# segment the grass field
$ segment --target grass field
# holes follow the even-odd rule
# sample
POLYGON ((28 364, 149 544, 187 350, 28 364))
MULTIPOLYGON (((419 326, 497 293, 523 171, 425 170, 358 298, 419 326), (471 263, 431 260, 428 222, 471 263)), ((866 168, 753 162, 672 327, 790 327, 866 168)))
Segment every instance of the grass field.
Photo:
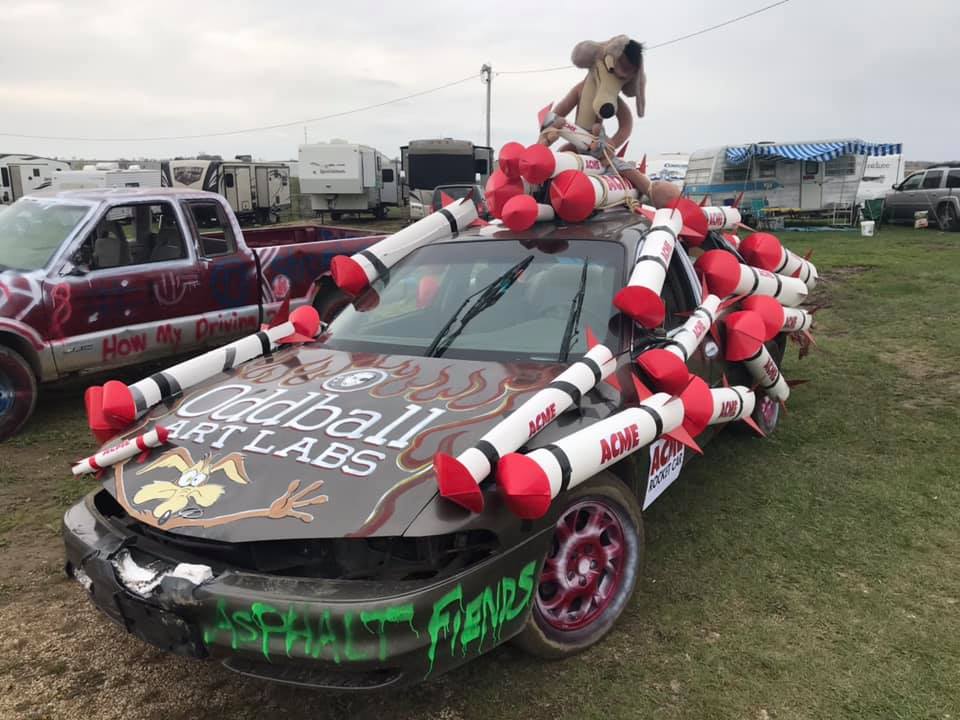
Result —
POLYGON ((214 665, 187 661, 153 651, 102 620, 60 570, 59 515, 92 484, 68 478, 68 463, 94 447, 82 417, 82 383, 47 390, 28 429, 0 451, 0 718, 191 718, 212 717, 520 719, 542 718, 743 718, 754 720, 805 718, 960 718, 960 489, 956 477, 960 384, 960 235, 886 228, 874 239, 847 233, 783 234, 785 241, 799 252, 813 247, 823 280, 816 293, 819 346, 801 362, 791 348, 784 374, 811 382, 796 388, 780 430, 770 440, 722 436, 646 514, 647 570, 632 605, 608 640, 578 658, 554 665, 533 660, 508 647, 402 694, 359 698, 328 695, 245 680, 214 665))

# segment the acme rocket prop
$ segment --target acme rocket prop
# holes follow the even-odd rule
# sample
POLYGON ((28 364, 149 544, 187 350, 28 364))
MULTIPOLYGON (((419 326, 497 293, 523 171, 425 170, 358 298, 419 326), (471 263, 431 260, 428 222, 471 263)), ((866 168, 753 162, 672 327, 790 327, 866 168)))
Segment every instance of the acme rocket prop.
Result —
POLYGON ((602 345, 594 345, 581 360, 572 364, 546 387, 540 390, 487 433, 472 447, 454 457, 441 452, 435 455, 434 463, 440 495, 474 512, 483 510, 483 497, 478 485, 493 471, 501 457, 516 450, 572 406, 579 404, 581 397, 613 372, 616 366, 616 361, 609 349, 602 345))
POLYGON ((247 361, 272 351, 280 344, 312 341, 317 334, 320 322, 317 311, 311 306, 301 306, 290 313, 287 320, 168 368, 129 386, 120 381, 111 380, 102 385, 89 387, 85 394, 88 422, 96 437, 102 441, 129 425, 155 405, 222 372, 230 370, 247 361))
POLYGON ((472 198, 461 198, 362 251, 351 256, 335 256, 331 262, 331 273, 337 286, 351 295, 358 295, 374 280, 387 274, 389 268, 413 251, 436 240, 455 235, 475 221, 478 217, 476 205, 472 198))
POLYGON ((162 426, 158 426, 148 432, 125 440, 113 447, 103 450, 76 463, 72 468, 72 474, 76 476, 83 474, 96 472, 102 469, 129 459, 151 448, 159 447, 168 441, 168 430, 162 426))

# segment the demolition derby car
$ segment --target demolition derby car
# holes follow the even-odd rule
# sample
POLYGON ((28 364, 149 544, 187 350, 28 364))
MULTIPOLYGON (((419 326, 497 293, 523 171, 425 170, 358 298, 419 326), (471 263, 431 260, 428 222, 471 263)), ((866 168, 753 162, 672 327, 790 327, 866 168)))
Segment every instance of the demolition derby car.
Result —
MULTIPOLYGON (((446 209, 425 219, 463 230, 434 240, 389 263, 383 253, 361 253, 376 276, 353 297, 341 291, 317 305, 325 322, 314 340, 308 321, 278 326, 199 358, 213 374, 192 384, 193 360, 131 386, 96 388, 87 401, 93 429, 99 414, 128 415, 120 439, 80 468, 101 471, 102 486, 70 509, 63 519, 68 571, 106 616, 144 641, 182 656, 212 658, 245 675, 314 687, 365 690, 418 681, 460 665, 510 639, 537 656, 561 659, 601 640, 626 607, 638 581, 644 544, 641 512, 677 480, 682 468, 718 428, 703 421, 694 441, 675 421, 664 435, 671 404, 652 392, 667 378, 657 365, 635 362, 648 350, 682 345, 677 334, 699 321, 705 285, 680 243, 663 265, 663 322, 647 330, 612 304, 636 268, 652 223, 632 211, 610 211, 585 224, 540 224, 518 233, 497 224, 465 230, 446 209), (539 457, 560 466, 558 485, 530 512, 523 489, 509 497, 493 469, 502 460, 539 457), (550 401, 521 412, 522 436, 511 445, 498 430, 536 397, 550 401), (606 423, 627 409, 650 419, 652 443, 638 420, 609 431, 606 423), (582 452, 562 442, 598 429, 582 452), (563 371, 588 374, 586 385, 563 371), (449 473, 452 484, 445 491, 440 473, 449 473), (595 452, 600 470, 586 468, 595 452)), ((685 364, 694 375, 713 390, 756 384, 743 363, 726 361, 723 349, 734 329, 708 320, 685 364)), ((767 434, 776 427, 781 407, 769 394, 733 392, 716 415, 744 419, 767 434)), ((742 257, 720 233, 710 232, 698 249, 742 257)), ((786 340, 782 332, 764 345, 764 353, 779 364, 786 340)), ((519 483, 538 472, 520 463, 519 483)))

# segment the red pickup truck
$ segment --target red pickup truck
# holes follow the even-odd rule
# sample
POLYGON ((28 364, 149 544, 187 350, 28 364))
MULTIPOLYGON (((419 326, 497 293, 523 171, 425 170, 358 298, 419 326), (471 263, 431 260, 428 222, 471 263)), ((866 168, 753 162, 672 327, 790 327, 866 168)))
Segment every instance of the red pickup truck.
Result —
POLYGON ((289 295, 292 306, 313 302, 333 255, 360 251, 382 237, 338 227, 298 226, 242 231, 231 209, 220 195, 181 189, 132 189, 41 192, 25 197, 0 212, 0 441, 17 431, 34 411, 38 383, 54 381, 74 373, 122 366, 198 350, 255 331, 289 295))

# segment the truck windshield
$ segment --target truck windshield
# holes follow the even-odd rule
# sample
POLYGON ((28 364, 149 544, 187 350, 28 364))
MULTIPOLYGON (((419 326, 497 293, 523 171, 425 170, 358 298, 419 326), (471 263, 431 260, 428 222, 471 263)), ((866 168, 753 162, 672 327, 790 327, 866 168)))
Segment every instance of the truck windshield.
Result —
POLYGON ((555 361, 587 352, 587 327, 602 341, 613 342, 606 338, 614 311, 611 304, 615 290, 622 285, 623 249, 617 242, 573 240, 541 249, 529 242, 493 240, 429 245, 417 250, 390 270, 388 281, 378 280, 332 321, 326 347, 349 351, 441 356, 445 358, 555 361))
POLYGON ((55 252, 90 210, 89 206, 63 203, 59 201, 36 198, 22 198, 0 212, 0 267, 26 271, 44 268, 55 252))

